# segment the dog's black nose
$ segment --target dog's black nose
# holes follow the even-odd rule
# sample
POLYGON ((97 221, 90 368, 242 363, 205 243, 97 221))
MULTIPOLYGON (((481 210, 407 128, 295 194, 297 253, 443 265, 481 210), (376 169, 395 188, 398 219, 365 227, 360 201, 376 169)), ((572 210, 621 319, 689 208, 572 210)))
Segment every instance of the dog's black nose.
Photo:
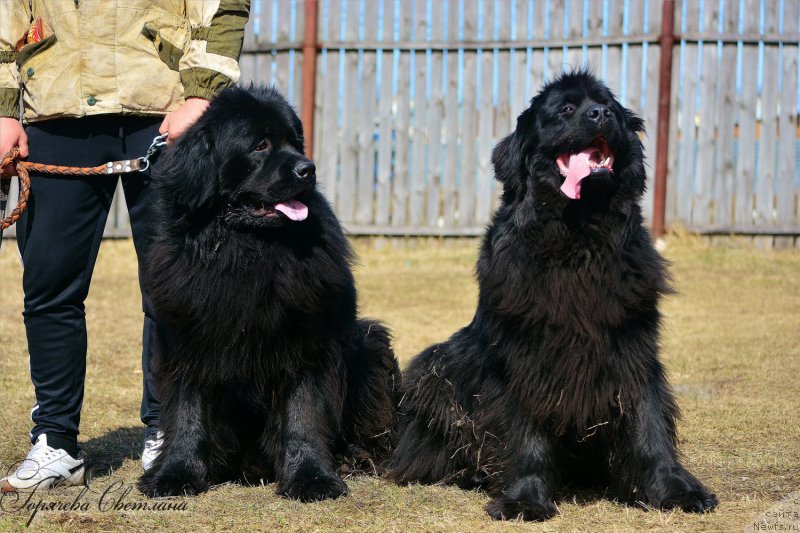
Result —
POLYGON ((304 180, 309 178, 315 175, 316 168, 313 162, 309 161, 305 161, 300 163, 294 168, 294 172, 297 177, 304 180))
POLYGON ((595 104, 590 107, 586 112, 586 116, 591 120, 598 123, 603 123, 611 117, 611 111, 607 106, 599 104, 595 104))

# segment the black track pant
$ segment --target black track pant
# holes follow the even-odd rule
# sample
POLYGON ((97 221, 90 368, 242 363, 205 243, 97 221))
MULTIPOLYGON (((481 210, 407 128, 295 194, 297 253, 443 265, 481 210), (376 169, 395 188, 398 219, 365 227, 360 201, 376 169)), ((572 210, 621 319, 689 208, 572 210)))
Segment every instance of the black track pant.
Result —
MULTIPOLYGON (((37 404, 32 411, 34 427, 31 433, 32 443, 41 433, 56 433, 73 440, 78 436, 86 367, 87 338, 84 305, 112 199, 120 176, 73 177, 36 174, 31 176, 31 199, 17 226, 18 245, 23 260, 24 316, 29 351, 31 378, 35 388, 37 404)), ((126 117, 111 115, 35 123, 26 129, 30 147, 30 161, 75 166, 96 166, 112 160, 134 159, 143 155, 158 132, 161 117, 126 117)), ((121 175, 136 252, 140 267, 148 254, 147 227, 151 219, 152 205, 149 173, 135 173, 121 175)), ((158 406, 150 367, 156 324, 146 295, 143 290, 144 320, 142 362, 144 380, 140 419, 146 424, 158 425, 158 406)))

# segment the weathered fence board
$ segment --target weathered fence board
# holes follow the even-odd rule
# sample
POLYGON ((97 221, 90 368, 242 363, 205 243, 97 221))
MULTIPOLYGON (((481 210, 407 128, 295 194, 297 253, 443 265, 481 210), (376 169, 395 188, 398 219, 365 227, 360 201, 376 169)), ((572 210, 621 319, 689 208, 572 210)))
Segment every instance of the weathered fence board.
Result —
MULTIPOLYGON (((427 143, 425 139, 427 135, 427 104, 426 89, 429 73, 425 61, 425 51, 410 51, 410 61, 413 75, 410 81, 413 88, 413 113, 412 122, 409 133, 412 145, 410 157, 410 163, 412 170, 409 175, 408 205, 409 213, 409 225, 420 228, 423 224, 423 217, 425 213, 425 202, 427 198, 427 174, 426 161, 427 143)), ((424 0, 414 0, 410 8, 413 18, 410 35, 411 41, 427 41, 427 20, 426 13, 427 5, 424 0)))
MULTIPOLYGON (((743 228, 753 226, 753 204, 754 196, 757 129, 758 125, 757 109, 758 89, 757 85, 758 51, 756 47, 740 45, 739 79, 736 84, 741 87, 738 91, 738 150, 735 194, 734 199, 736 207, 733 223, 743 228)), ((741 24, 745 32, 757 31, 758 19, 755 15, 758 11, 759 4, 758 0, 745 0, 744 10, 739 14, 741 24)))
MULTIPOLYGON (((756 203, 754 217, 756 226, 767 226, 773 222, 773 194, 775 182, 775 170, 777 151, 777 126, 778 98, 779 50, 777 45, 759 45, 760 65, 762 72, 759 89, 760 103, 760 125, 758 149, 758 160, 756 170, 756 184, 755 193, 756 203)), ((769 33, 777 31, 780 13, 780 9, 763 9, 760 16, 761 22, 759 31, 769 33)), ((780 7, 778 4, 771 7, 780 7)))
MULTIPOLYGON (((733 212, 735 138, 734 133, 735 123, 736 69, 730 67, 736 64, 737 43, 717 43, 718 60, 716 67, 718 71, 718 84, 716 112, 716 126, 719 133, 716 144, 716 159, 714 169, 714 184, 713 189, 714 203, 710 215, 711 223, 717 223, 721 220, 731 220, 733 212)), ((718 27, 723 33, 734 33, 738 27, 739 13, 739 3, 735 2, 722 5, 718 27)))
POLYGON ((477 103, 476 86, 481 81, 477 79, 477 56, 473 53, 466 53, 464 58, 463 87, 463 99, 461 129, 461 170, 460 175, 461 179, 458 198, 459 204, 458 211, 460 225, 468 227, 474 225, 475 186, 477 173, 476 152, 476 141, 477 103))
POLYGON ((703 61, 715 65, 717 92, 711 97, 711 80, 703 79, 711 65, 703 67, 698 83, 710 96, 699 104, 699 161, 714 156, 713 174, 709 176, 701 164, 689 176, 679 172, 669 178, 681 182, 692 182, 701 195, 710 194, 711 205, 695 205, 690 219, 678 218, 692 230, 723 233, 772 234, 800 233, 797 211, 797 162, 798 158, 797 103, 798 0, 732 0, 712 1, 693 0, 683 4, 682 18, 692 20, 703 19, 706 23, 695 32, 705 50, 714 50, 707 56, 704 52, 703 61), (712 122, 704 120, 711 106, 715 108, 712 122))
MULTIPOLYGON (((323 82, 316 84, 321 87, 322 97, 322 120, 315 123, 315 129, 320 132, 325 132, 314 141, 315 152, 314 157, 317 167, 317 175, 323 191, 329 199, 335 200, 337 192, 338 178, 338 158, 339 104, 341 97, 339 90, 339 70, 340 52, 336 50, 325 50, 318 59, 320 76, 323 82)), ((332 39, 339 35, 341 9, 339 0, 327 1, 321 10, 322 19, 319 24, 323 39, 332 39)))
MULTIPOLYGON (((428 148, 428 176, 427 207, 426 218, 428 227, 433 228, 438 227, 440 221, 441 203, 441 194, 443 187, 443 119, 445 115, 445 99, 443 69, 443 55, 427 51, 426 56, 426 69, 429 73, 429 88, 427 121, 428 137, 426 141, 428 148)), ((433 22, 430 27, 430 40, 441 41, 445 40, 446 20, 443 15, 444 3, 435 1, 431 6, 431 13, 433 22)))
POLYGON ((678 163, 676 175, 690 177, 690 179, 677 180, 676 188, 677 214, 680 220, 687 221, 691 220, 693 198, 693 178, 695 171, 697 136, 697 117, 696 112, 698 79, 697 75, 698 49, 697 44, 681 42, 680 47, 680 78, 682 82, 679 88, 678 99, 678 108, 672 111, 677 114, 679 131, 678 144, 678 163))
MULTIPOLYGON (((459 83, 459 72, 460 54, 450 51, 443 51, 443 60, 446 66, 445 105, 444 145, 443 149, 445 161, 444 168, 442 213, 443 227, 448 228, 456 227, 457 195, 456 197, 457 185, 459 151, 458 147, 459 131, 459 101, 458 97, 459 83)), ((447 14, 446 39, 455 42, 459 39, 460 17, 456 3, 446 3, 445 7, 447 14)))
MULTIPOLYGON (((797 138, 798 118, 798 57, 800 57, 800 43, 785 43, 780 46, 780 75, 779 90, 780 96, 778 120, 779 135, 778 158, 778 183, 776 189, 777 198, 776 207, 776 225, 791 226, 799 222, 797 213, 798 179, 800 172, 798 168, 798 142, 797 138)), ((800 13, 800 2, 789 2, 784 4, 785 12, 780 33, 799 31, 800 13)))
MULTIPOLYGON (((699 108, 696 114, 697 142, 697 154, 695 170, 696 177, 693 184, 691 224, 696 225, 709 225, 712 206, 712 185, 716 178, 713 171, 715 152, 714 148, 715 138, 715 110, 717 103, 717 88, 716 47, 711 43, 700 42, 697 46, 698 73, 697 75, 698 85, 695 97, 699 108)), ((698 18, 699 31, 710 31, 717 18, 716 5, 707 5, 703 17, 698 18)))
POLYGON ((395 227, 401 227, 406 226, 408 198, 407 192, 408 188, 408 178, 409 172, 408 167, 410 138, 409 133, 410 95, 410 57, 408 53, 400 53, 396 68, 397 84, 396 104, 397 109, 395 137, 394 174, 393 178, 391 223, 395 227))
MULTIPOLYGON (((354 219, 353 214, 355 199, 356 167, 357 153, 356 133, 358 121, 359 90, 364 86, 359 86, 358 69, 358 53, 339 52, 341 77, 340 84, 340 108, 341 136, 338 143, 339 155, 339 168, 337 189, 338 193, 336 198, 331 198, 337 209, 337 214, 344 223, 352 223, 354 219)), ((341 40, 351 42, 357 40, 359 22, 356 8, 357 4, 353 2, 342 1, 342 12, 343 26, 339 35, 341 40)))

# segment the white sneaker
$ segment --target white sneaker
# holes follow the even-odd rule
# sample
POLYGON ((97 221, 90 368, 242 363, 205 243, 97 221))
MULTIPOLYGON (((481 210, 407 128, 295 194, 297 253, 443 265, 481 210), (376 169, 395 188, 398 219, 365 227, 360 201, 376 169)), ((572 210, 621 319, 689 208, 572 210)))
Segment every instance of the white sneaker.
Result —
POLYGON ((69 455, 65 450, 52 448, 47 443, 47 434, 42 434, 38 438, 25 459, 14 474, 0 479, 0 493, 16 492, 20 490, 29 490, 46 489, 58 486, 69 486, 82 484, 84 479, 84 466, 82 452, 76 459, 69 455))
POLYGON ((150 469, 153 463, 160 453, 163 442, 163 432, 154 427, 148 427, 145 437, 144 445, 141 457, 141 461, 143 470, 146 471, 150 469))

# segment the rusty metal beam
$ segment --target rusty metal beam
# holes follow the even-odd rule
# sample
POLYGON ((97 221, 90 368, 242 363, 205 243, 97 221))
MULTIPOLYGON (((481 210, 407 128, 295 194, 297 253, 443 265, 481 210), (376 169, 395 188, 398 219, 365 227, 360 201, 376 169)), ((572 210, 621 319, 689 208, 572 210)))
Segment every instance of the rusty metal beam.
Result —
POLYGON ((305 25, 304 38, 302 44, 303 61, 301 107, 301 120, 303 124, 306 156, 313 159, 314 117, 314 113, 318 44, 317 38, 318 16, 318 0, 305 0, 305 25))
POLYGON ((662 7, 662 23, 660 39, 660 64, 657 133, 655 165, 655 179, 652 230, 654 235, 657 239, 665 233, 665 226, 666 185, 667 181, 669 146, 669 134, 673 48, 675 43, 674 20, 674 0, 664 0, 662 7))

